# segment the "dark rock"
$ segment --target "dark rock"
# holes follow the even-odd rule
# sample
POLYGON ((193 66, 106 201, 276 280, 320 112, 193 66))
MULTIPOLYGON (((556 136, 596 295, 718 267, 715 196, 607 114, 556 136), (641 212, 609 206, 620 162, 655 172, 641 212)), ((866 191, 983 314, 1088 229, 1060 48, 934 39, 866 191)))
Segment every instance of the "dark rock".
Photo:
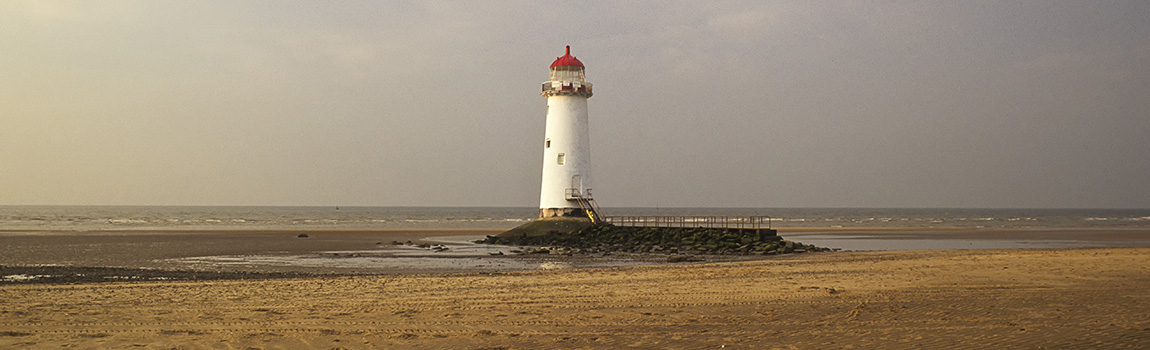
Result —
POLYGON ((624 227, 607 224, 590 225, 580 228, 574 225, 563 231, 555 229, 557 224, 574 222, 559 222, 551 221, 534 228, 533 234, 527 234, 522 230, 515 230, 515 234, 501 234, 497 236, 489 236, 477 243, 540 247, 567 248, 559 254, 570 252, 623 252, 644 253, 665 251, 670 253, 695 252, 710 254, 748 254, 773 251, 778 252, 793 252, 795 248, 814 252, 816 247, 803 245, 781 240, 774 230, 752 230, 685 228, 624 227))
POLYGON ((689 255, 672 255, 667 257, 667 261, 668 263, 691 262, 695 262, 702 261, 702 259, 689 255))
POLYGON ((302 234, 297 235, 297 238, 308 238, 309 236, 309 235, 305 233, 300 233, 302 234))

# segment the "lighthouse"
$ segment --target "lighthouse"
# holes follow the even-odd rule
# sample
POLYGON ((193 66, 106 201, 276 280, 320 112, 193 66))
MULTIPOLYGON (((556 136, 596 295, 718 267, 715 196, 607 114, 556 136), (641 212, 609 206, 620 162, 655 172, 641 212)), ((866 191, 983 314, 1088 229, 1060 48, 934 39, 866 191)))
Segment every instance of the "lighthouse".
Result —
POLYGON ((566 53, 558 58, 550 65, 550 79, 542 84, 542 94, 547 100, 541 189, 539 218, 587 217, 593 223, 598 220, 596 207, 591 193, 590 152, 588 125, 588 100, 592 95, 592 85, 585 80, 585 67, 582 62, 570 54, 570 46, 566 46, 566 53))

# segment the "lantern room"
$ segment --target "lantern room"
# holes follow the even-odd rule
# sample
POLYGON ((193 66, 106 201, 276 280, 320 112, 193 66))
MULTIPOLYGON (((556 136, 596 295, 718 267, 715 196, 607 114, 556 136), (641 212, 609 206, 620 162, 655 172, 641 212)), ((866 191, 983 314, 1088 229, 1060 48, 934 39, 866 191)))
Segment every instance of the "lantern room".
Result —
POLYGON ((570 46, 566 46, 566 51, 564 56, 559 57, 550 65, 550 80, 542 85, 542 96, 561 95, 575 95, 587 97, 592 97, 592 88, 591 84, 586 82, 585 75, 585 67, 582 62, 570 54, 570 46))

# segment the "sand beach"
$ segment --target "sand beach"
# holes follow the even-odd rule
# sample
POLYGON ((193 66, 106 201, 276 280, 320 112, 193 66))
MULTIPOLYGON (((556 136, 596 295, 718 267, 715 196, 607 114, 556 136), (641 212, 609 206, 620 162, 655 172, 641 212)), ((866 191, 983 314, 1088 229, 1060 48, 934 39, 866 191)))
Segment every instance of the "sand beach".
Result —
MULTIPOLYGON (((329 268, 319 265, 239 263, 190 263, 186 258, 291 256, 295 259, 396 259, 402 251, 421 256, 437 252, 391 243, 488 234, 493 230, 191 231, 135 232, 0 232, 0 261, 7 281, 0 286, 0 348, 287 349, 362 349, 385 348, 482 349, 592 348, 727 349, 1005 348, 1150 348, 1150 252, 1143 242, 1150 229, 1122 229, 1097 236, 1111 243, 1099 248, 986 249, 828 252, 745 258, 712 258, 701 262, 669 264, 656 258, 551 256, 527 257, 495 256, 488 250, 472 250, 462 243, 440 243, 465 252, 437 259, 522 260, 516 264, 455 267, 444 265, 428 270, 367 264, 329 268), (125 269, 67 281, 13 281, 18 278, 38 279, 36 274, 11 272, 36 267, 63 274, 81 271, 83 267, 125 269), (192 276, 162 272, 177 269, 192 276), (160 271, 129 276, 134 271, 160 271)), ((860 232, 796 230, 797 241, 806 233, 856 235, 860 232)), ((870 234, 896 239, 907 231, 871 230, 870 234)), ((995 239, 1029 232, 974 232, 995 239)), ((950 235, 962 233, 931 230, 913 234, 950 235)))

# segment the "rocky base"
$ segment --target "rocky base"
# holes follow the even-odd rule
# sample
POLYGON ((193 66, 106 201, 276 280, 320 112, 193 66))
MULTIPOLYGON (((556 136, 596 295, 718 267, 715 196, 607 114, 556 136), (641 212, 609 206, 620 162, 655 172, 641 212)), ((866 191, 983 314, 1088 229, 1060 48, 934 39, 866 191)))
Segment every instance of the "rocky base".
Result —
POLYGON ((773 230, 752 230, 684 228, 623 227, 606 224, 596 224, 568 233, 554 231, 538 235, 508 235, 490 236, 476 243, 528 246, 557 247, 576 252, 599 253, 609 252, 705 254, 734 255, 762 254, 762 255, 826 251, 830 249, 784 240, 773 230))
POLYGON ((577 208, 541 208, 539 214, 539 219, 560 218, 576 218, 587 219, 588 217, 587 213, 583 209, 577 208))
POLYGON ((566 233, 575 232, 586 228, 592 225, 589 219, 585 217, 553 217, 551 218, 535 220, 499 234, 495 236, 502 237, 506 237, 539 236, 548 234, 553 232, 558 233, 566 233))

